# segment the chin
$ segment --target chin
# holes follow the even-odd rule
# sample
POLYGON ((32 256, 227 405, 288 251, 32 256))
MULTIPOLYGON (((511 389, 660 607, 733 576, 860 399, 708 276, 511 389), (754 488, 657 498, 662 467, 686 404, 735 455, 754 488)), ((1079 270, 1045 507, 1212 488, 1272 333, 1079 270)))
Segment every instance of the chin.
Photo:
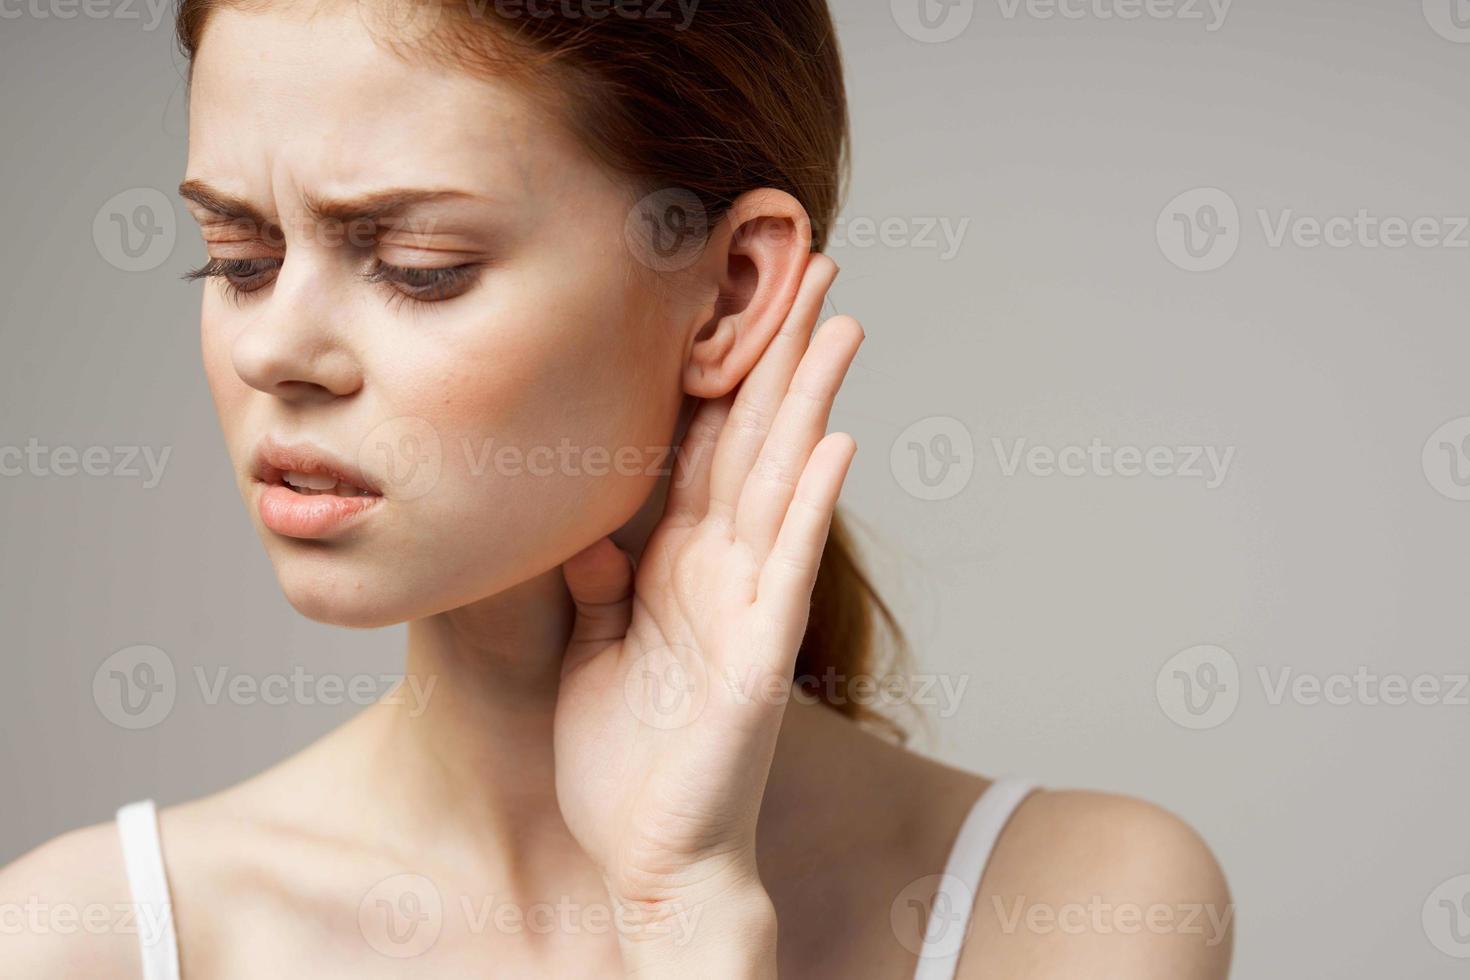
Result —
POLYGON ((276 561, 277 578, 284 595, 293 608, 307 618, 324 624, 359 629, 372 629, 395 625, 416 617, 416 613, 403 598, 378 585, 379 577, 343 568, 338 560, 314 561, 297 558, 284 558, 276 561))

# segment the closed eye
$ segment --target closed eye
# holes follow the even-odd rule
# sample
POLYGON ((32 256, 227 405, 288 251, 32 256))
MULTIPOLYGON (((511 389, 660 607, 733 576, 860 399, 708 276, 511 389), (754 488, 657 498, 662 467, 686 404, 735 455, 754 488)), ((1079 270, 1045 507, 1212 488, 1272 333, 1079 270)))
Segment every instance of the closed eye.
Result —
POLYGON ((458 297, 474 286, 479 274, 480 263, 468 263, 455 266, 431 268, 401 267, 375 259, 374 266, 362 275, 365 280, 388 284, 408 299, 428 303, 440 302, 458 297))
MULTIPOLYGON (((360 275, 366 281, 386 284, 401 298, 423 303, 441 302, 461 296, 476 284, 480 263, 468 263, 456 266, 432 268, 404 267, 375 260, 373 266, 360 275)), ((221 279, 228 297, 236 301, 271 284, 285 260, 278 258, 235 259, 212 258, 202 266, 185 274, 183 278, 190 281, 207 278, 221 279)))
POLYGON ((228 296, 237 300, 246 294, 252 293, 270 284, 284 260, 276 258, 236 259, 212 258, 199 268, 186 273, 183 278, 190 281, 207 278, 218 278, 223 282, 228 296))

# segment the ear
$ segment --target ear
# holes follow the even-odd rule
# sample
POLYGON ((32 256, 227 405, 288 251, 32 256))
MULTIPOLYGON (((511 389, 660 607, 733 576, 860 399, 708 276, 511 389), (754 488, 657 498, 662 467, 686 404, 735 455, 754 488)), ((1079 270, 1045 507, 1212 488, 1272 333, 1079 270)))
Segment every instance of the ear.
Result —
POLYGON ((750 372, 789 314, 811 255, 812 232, 810 219, 802 205, 789 193, 765 187, 739 196, 711 234, 707 246, 693 271, 716 296, 711 314, 695 323, 688 342, 682 383, 687 394, 705 399, 716 399, 730 392, 750 372))

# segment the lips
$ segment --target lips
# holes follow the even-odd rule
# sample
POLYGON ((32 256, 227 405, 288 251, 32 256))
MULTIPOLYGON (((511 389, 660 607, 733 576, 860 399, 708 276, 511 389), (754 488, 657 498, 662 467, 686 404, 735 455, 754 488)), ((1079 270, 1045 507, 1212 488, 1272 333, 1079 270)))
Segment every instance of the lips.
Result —
POLYGON ((288 537, 314 539, 330 537, 357 523, 381 504, 383 498, 375 479, 320 448, 307 444, 286 445, 267 439, 258 447, 253 468, 254 479, 261 487, 258 508, 262 521, 270 530, 288 537))

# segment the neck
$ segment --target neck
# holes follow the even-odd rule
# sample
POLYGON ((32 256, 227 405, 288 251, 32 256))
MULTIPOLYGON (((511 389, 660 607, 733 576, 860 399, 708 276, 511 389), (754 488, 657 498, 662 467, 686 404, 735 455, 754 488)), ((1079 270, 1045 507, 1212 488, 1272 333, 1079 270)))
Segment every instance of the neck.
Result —
MULTIPOLYGON (((510 589, 468 605, 409 623, 405 679, 399 697, 389 699, 372 711, 376 733, 373 766, 394 773, 394 793, 406 806, 404 829, 420 840, 427 825, 442 839, 468 841, 480 860, 519 869, 584 859, 565 826, 556 800, 553 729, 562 660, 574 620, 574 608, 559 565, 510 589)), ((620 547, 637 556, 662 513, 668 489, 665 477, 633 519, 611 535, 620 547)))
POLYGON ((412 696, 395 700, 392 723, 402 748, 419 762, 420 790, 438 813, 462 818, 478 827, 508 825, 540 817, 555 807, 552 729, 562 656, 572 626, 572 607, 558 567, 494 597, 409 624, 405 684, 428 695, 418 704, 412 696))

